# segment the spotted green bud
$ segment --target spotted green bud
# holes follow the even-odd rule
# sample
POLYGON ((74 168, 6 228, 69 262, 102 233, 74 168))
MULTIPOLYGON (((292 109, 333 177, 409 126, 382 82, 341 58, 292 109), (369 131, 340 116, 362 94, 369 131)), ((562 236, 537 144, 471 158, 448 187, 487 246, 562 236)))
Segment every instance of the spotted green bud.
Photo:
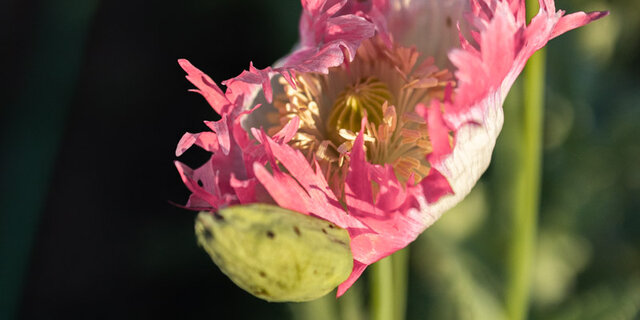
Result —
POLYGON ((271 205, 263 204, 250 204, 227 207, 216 212, 200 212, 196 220, 195 227, 198 242, 212 258, 216 265, 237 285, 251 294, 268 301, 282 302, 287 301, 306 301, 318 298, 328 293, 345 280, 352 271, 353 262, 348 232, 327 221, 271 205))

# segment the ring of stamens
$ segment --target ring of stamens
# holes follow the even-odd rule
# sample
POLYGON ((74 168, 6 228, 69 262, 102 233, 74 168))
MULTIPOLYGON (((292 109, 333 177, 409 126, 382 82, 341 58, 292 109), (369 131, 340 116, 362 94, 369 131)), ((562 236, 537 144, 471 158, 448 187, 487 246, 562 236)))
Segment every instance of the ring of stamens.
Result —
MULTIPOLYGON (((432 99, 443 99, 445 86, 453 84, 451 72, 437 69, 430 58, 418 63, 419 55, 415 49, 399 47, 387 48, 378 38, 363 42, 351 64, 329 69, 329 74, 304 73, 296 76, 296 89, 281 77, 278 82, 283 86, 284 93, 276 96, 273 104, 278 113, 271 115, 273 125, 268 132, 273 134, 296 115, 300 120, 298 131, 289 144, 304 153, 310 162, 317 160, 327 180, 338 179, 347 173, 348 154, 360 129, 362 117, 367 116, 364 134, 367 161, 376 164, 391 164, 397 177, 404 182, 413 176, 416 183, 429 173, 430 165, 425 157, 432 151, 426 121, 414 111, 418 103, 429 105, 432 99)), ((342 190, 334 190, 338 195, 342 190)))

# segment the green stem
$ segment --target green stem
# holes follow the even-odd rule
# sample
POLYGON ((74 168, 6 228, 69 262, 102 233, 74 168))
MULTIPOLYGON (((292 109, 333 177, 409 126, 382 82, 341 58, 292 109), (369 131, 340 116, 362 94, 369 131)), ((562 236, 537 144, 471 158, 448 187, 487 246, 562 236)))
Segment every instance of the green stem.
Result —
POLYGON ((293 318, 299 320, 314 320, 337 319, 338 313, 335 294, 335 291, 334 291, 318 299, 308 302, 294 303, 289 304, 293 314, 293 318))
POLYGON ((371 266, 371 282, 370 286, 371 294, 371 320, 392 320, 394 316, 394 296, 393 273, 392 257, 387 257, 377 262, 371 266))
MULTIPOLYGON (((522 133, 522 138, 520 144, 520 168, 515 177, 515 190, 512 237, 510 250, 509 271, 506 304, 509 319, 514 320, 526 319, 529 307, 529 298, 534 258, 537 227, 537 216, 539 209, 541 167, 542 163, 542 150, 544 97, 545 53, 543 48, 532 56, 524 71, 524 79, 522 133)), ((532 1, 528 1, 527 13, 537 12, 537 4, 532 1)))
POLYGON ((394 319, 405 319, 406 311, 407 290, 408 278, 409 246, 392 255, 393 273, 394 299, 395 310, 394 319))
POLYGON ((345 294, 338 299, 338 305, 340 313, 340 319, 345 320, 365 320, 366 318, 364 314, 363 306, 362 293, 362 282, 356 281, 353 286, 349 288, 345 294))

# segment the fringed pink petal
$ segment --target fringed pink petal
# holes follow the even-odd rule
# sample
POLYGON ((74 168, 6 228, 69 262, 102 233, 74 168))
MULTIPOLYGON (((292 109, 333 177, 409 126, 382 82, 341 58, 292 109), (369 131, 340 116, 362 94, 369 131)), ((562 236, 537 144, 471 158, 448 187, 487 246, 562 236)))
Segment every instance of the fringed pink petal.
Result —
MULTIPOLYGON (((193 193, 186 207, 196 209, 206 207, 215 208, 240 203, 254 202, 258 199, 265 199, 265 191, 257 182, 253 174, 253 163, 266 163, 263 150, 250 141, 247 133, 241 126, 241 118, 256 109, 244 111, 241 105, 242 98, 232 103, 228 98, 230 94, 222 95, 220 90, 210 78, 193 66, 187 60, 180 60, 180 64, 188 73, 187 78, 194 83, 216 111, 220 112, 221 120, 204 122, 213 131, 194 134, 185 134, 179 143, 176 152, 178 156, 190 147, 195 144, 212 153, 210 160, 198 169, 192 170, 177 161, 176 165, 185 184, 193 193)), ((286 133, 291 135, 290 130, 286 133)))
POLYGON ((227 86, 233 97, 236 98, 241 95, 246 97, 250 96, 252 92, 261 87, 266 98, 270 103, 272 100, 272 92, 270 82, 270 77, 274 70, 270 67, 262 69, 258 69, 254 67, 252 62, 250 62, 249 70, 244 70, 241 74, 234 78, 222 82, 222 84, 227 86))
MULTIPOLYGON (((219 146, 222 152, 227 156, 231 147, 231 139, 229 129, 228 116, 225 114, 223 114, 220 120, 214 122, 206 121, 205 124, 211 128, 215 132, 217 136, 219 146)), ((211 151, 217 151, 216 149, 211 151)))
MULTIPOLYGON (((476 107, 475 103, 488 95, 490 91, 499 91, 502 82, 513 66, 516 37, 519 27, 516 23, 508 2, 497 2, 495 11, 486 14, 488 9, 480 10, 478 18, 493 17, 488 24, 484 25, 480 33, 480 51, 466 51, 462 49, 455 49, 450 53, 449 58, 458 69, 455 73, 458 84, 454 101, 446 111, 448 120, 455 130, 464 123, 472 121, 481 122, 481 110, 472 110, 476 107)), ((478 3, 484 3, 483 0, 477 0, 478 3)), ((479 21, 487 21, 483 19, 479 21)))
POLYGON ((306 214, 312 214, 331 222, 343 228, 354 227, 364 227, 361 223, 344 212, 337 198, 333 193, 321 173, 313 170, 303 154, 287 145, 276 143, 264 133, 260 139, 265 148, 266 152, 286 168, 287 174, 281 173, 272 162, 273 175, 269 174, 266 169, 253 166, 257 177, 278 204, 286 208, 306 214), (294 191, 285 190, 289 188, 294 191))
POLYGON ((335 296, 339 297, 343 295, 355 282, 362 274, 366 268, 368 266, 364 264, 357 261, 354 261, 352 272, 348 278, 343 283, 338 286, 337 295, 335 296))
POLYGON ((233 189, 240 203, 252 203, 257 202, 256 192, 256 188, 258 181, 255 177, 245 180, 240 180, 236 178, 234 174, 231 174, 230 185, 233 189))
POLYGON ((371 21, 375 26, 376 33, 387 47, 390 48, 393 46, 393 37, 388 28, 387 19, 384 13, 388 12, 389 8, 388 2, 385 0, 373 0, 370 8, 366 9, 362 8, 354 8, 351 12, 363 17, 369 21, 371 21))
POLYGON ((216 208, 224 201, 216 194, 219 194, 214 182, 215 178, 215 174, 210 170, 211 166, 208 163, 195 171, 178 161, 174 162, 183 182, 192 193, 189 201, 185 207, 195 207, 199 208, 206 207, 216 208))
POLYGON ((452 152, 449 136, 449 132, 452 130, 444 123, 440 102, 437 100, 433 100, 429 108, 422 104, 418 104, 416 107, 416 112, 424 118, 428 125, 428 131, 432 147, 432 152, 426 157, 432 166, 438 164, 452 152))
POLYGON ((352 274, 339 288, 339 295, 346 291, 362 272, 366 266, 379 260, 404 247, 414 240, 432 221, 419 210, 411 209, 419 206, 416 196, 421 195, 421 187, 403 184, 398 181, 391 166, 372 165, 366 161, 364 147, 364 127, 366 117, 363 121, 361 132, 357 136, 350 154, 349 170, 345 182, 345 199, 349 216, 358 219, 367 228, 357 227, 347 227, 351 237, 351 246, 355 265, 359 266, 352 274), (374 182, 376 186, 374 200, 374 182))
POLYGON ((300 120, 296 115, 279 131, 273 135, 272 139, 277 143, 281 144, 285 144, 289 142, 297 132, 299 126, 300 120))
POLYGON ((304 190, 291 176, 278 172, 270 174, 264 166, 255 163, 254 168, 254 172, 258 180, 265 188, 278 205, 284 208, 298 212, 308 214, 313 207, 313 203, 304 190))
POLYGON ((322 20, 323 15, 327 16, 331 16, 337 12, 346 4, 347 0, 301 0, 301 4, 303 8, 303 13, 311 17, 315 20, 322 20))
POLYGON ((570 14, 561 18, 554 27, 550 39, 552 39, 566 32, 585 25, 593 21, 601 18, 606 16, 610 13, 606 11, 604 12, 591 12, 587 13, 583 12, 578 12, 570 14))
POLYGON ((351 236, 351 244, 354 260, 366 265, 370 265, 391 254, 403 248, 415 239, 415 237, 409 241, 405 241, 405 237, 390 235, 371 233, 364 233, 351 236))
POLYGON ((253 144, 253 141, 251 141, 247 132, 242 126, 242 121, 244 117, 249 115, 262 106, 259 104, 250 109, 239 112, 232 122, 232 128, 231 132, 235 141, 238 145, 243 150, 253 144))
POLYGON ((373 36, 375 32, 375 25, 368 21, 364 18, 353 15, 346 15, 333 18, 327 20, 327 24, 325 28, 324 42, 328 43, 332 43, 346 49, 349 56, 343 58, 351 61, 355 57, 356 51, 362 41, 373 36))
POLYGON ((300 41, 302 47, 318 47, 323 40, 324 29, 329 18, 337 14, 347 4, 347 0, 301 0, 303 9, 299 25, 300 41))
POLYGON ((431 168, 430 172, 425 178, 420 181, 420 185, 423 187, 425 198, 428 203, 433 203, 437 202, 440 198, 446 195, 450 195, 454 193, 450 184, 446 177, 440 173, 437 169, 431 168))
POLYGON ((563 11, 556 12, 553 0, 540 0, 541 12, 526 26, 524 0, 471 0, 468 20, 470 39, 459 32, 462 47, 451 50, 448 57, 456 69, 455 76, 457 82, 452 101, 448 100, 442 103, 443 113, 439 113, 441 104, 435 103, 426 111, 423 106, 416 109, 428 122, 429 134, 434 150, 427 158, 432 165, 431 173, 420 182, 426 203, 421 210, 435 220, 466 196, 488 166, 495 143, 503 123, 502 104, 513 82, 522 70, 528 58, 555 36, 606 15, 600 12, 587 14, 579 13, 562 17, 563 11), (453 150, 448 150, 446 135, 454 131, 453 150))
POLYGON ((372 181, 377 184, 378 189, 375 201, 376 208, 388 212, 393 212, 399 210, 406 202, 408 196, 406 188, 407 185, 412 185, 412 183, 404 184, 398 181, 392 166, 387 164, 386 166, 372 165, 369 168, 372 174, 370 174, 372 181))
POLYGON ((457 204, 468 194, 489 165, 493 149, 498 135, 502 127, 504 118, 501 103, 495 103, 500 100, 495 94, 480 102, 484 106, 474 110, 481 110, 482 124, 469 123, 460 127, 455 133, 455 145, 451 154, 433 167, 429 175, 421 183, 425 192, 427 203, 429 201, 428 212, 437 220, 443 213, 457 204), (434 203, 433 198, 439 199, 434 203), (445 186, 450 185, 450 189, 445 186))
POLYGON ((211 78, 195 67, 186 59, 179 59, 178 61, 180 65, 187 74, 186 78, 199 89, 196 89, 189 90, 191 91, 200 93, 214 109, 219 114, 223 113, 227 107, 231 106, 231 103, 211 78))
POLYGON ((352 14, 337 14, 347 1, 316 0, 318 1, 302 0, 303 12, 300 23, 300 32, 301 40, 300 47, 286 57, 282 59, 280 65, 274 68, 255 69, 252 64, 248 71, 244 71, 238 76, 223 82, 228 88, 227 97, 232 101, 241 95, 246 105, 248 97, 254 98, 256 88, 261 88, 267 101, 271 103, 273 94, 270 82, 271 77, 275 74, 283 75, 294 88, 295 84, 291 75, 300 72, 315 72, 328 73, 328 68, 339 66, 345 61, 353 60, 355 53, 361 42, 374 36, 376 27, 372 22, 362 17, 352 14))
POLYGON ((188 132, 183 135, 183 136, 178 143, 175 153, 177 157, 181 156, 185 151, 195 144, 200 147, 207 151, 213 152, 218 150, 219 147, 217 135, 213 132, 190 133, 188 132))
MULTIPOLYGON (((364 136, 362 128, 353 144, 350 154, 350 160, 348 173, 345 182, 345 192, 347 200, 351 199, 351 204, 355 204, 356 201, 360 201, 368 206, 373 204, 372 186, 368 168, 369 164, 366 160, 364 149, 364 136)), ((357 212, 361 209, 357 206, 353 206, 353 211, 357 212)), ((362 119, 363 124, 367 122, 366 117, 362 119)))
POLYGON ((486 104, 486 99, 497 97, 493 102, 501 105, 509 89, 531 55, 546 44, 549 39, 569 30, 605 16, 607 12, 597 12, 586 14, 581 12, 562 17, 563 11, 556 12, 554 2, 550 0, 540 0, 541 9, 528 26, 525 25, 524 12, 524 1, 520 0, 471 0, 472 15, 468 19, 474 29, 472 34, 477 34, 473 40, 479 47, 474 47, 465 40, 461 48, 452 50, 449 54, 449 58, 457 70, 455 74, 458 84, 455 93, 454 103, 448 107, 445 119, 455 129, 468 122, 482 122, 482 110, 476 110, 486 104))

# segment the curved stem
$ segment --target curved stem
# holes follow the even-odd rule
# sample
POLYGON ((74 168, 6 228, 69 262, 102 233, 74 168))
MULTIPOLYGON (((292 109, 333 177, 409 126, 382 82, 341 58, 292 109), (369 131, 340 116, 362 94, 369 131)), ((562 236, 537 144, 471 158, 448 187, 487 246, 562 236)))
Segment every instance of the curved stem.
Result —
MULTIPOLYGON (((512 239, 510 248, 509 273, 507 288, 506 306, 509 319, 514 320, 526 319, 529 307, 529 296, 531 284, 531 276, 534 260, 536 235, 537 231, 537 217, 539 209, 541 167, 542 163, 542 151, 544 96, 545 52, 543 48, 532 56, 527 65, 524 72, 524 79, 522 133, 522 138, 520 142, 520 168, 515 177, 515 195, 513 211, 513 218, 512 239)), ((537 4, 532 1, 527 2, 527 13, 537 13, 537 4)))

